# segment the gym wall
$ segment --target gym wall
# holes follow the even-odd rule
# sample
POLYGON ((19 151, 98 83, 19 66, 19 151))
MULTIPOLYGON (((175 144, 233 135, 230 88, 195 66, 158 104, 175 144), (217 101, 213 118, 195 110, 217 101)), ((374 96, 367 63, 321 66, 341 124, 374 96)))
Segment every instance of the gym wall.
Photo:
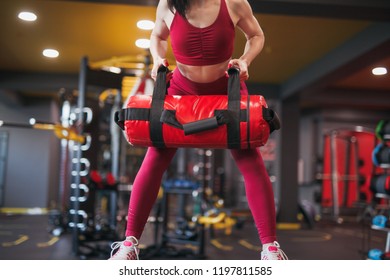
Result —
MULTIPOLYGON (((59 156, 59 141, 51 131, 22 128, 1 127, 0 132, 8 131, 8 145, 7 156, 5 162, 4 175, 3 198, 0 205, 2 207, 29 208, 34 207, 45 208, 49 207, 50 201, 56 201, 58 184, 59 156)), ((0 102, 0 120, 16 123, 28 124, 30 118, 33 117, 38 120, 48 122, 56 122, 55 116, 58 116, 58 109, 54 101, 44 100, 37 103, 27 105, 7 106, 0 102)))

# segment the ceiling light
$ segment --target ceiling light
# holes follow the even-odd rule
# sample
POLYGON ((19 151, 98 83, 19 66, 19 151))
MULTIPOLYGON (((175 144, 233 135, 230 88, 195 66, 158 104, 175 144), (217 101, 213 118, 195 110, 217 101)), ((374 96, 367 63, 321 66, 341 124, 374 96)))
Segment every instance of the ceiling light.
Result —
POLYGON ((37 17, 34 13, 30 12, 21 12, 18 14, 18 18, 25 21, 34 21, 38 18, 37 17))
POLYGON ((141 20, 137 22, 137 26, 139 29, 146 30, 151 30, 153 29, 155 25, 153 21, 147 20, 141 20))
POLYGON ((108 67, 103 67, 103 70, 109 71, 109 72, 117 74, 121 73, 121 68, 112 66, 108 67))
POLYGON ((148 39, 137 39, 135 43, 137 47, 146 49, 150 47, 150 40, 148 39))
POLYGON ((384 67, 377 67, 372 69, 372 74, 377 75, 383 75, 387 74, 387 69, 384 67))
POLYGON ((59 52, 57 50, 53 49, 47 49, 43 50, 42 54, 46 57, 51 58, 55 58, 59 56, 59 52))

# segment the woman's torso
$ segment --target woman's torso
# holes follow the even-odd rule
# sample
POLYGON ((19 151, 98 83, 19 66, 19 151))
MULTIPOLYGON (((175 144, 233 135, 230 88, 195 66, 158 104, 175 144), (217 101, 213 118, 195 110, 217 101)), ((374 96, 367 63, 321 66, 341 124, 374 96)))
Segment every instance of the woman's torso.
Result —
MULTIPOLYGON (((234 14, 229 7, 229 0, 214 0, 206 2, 206 5, 198 7, 194 6, 190 7, 186 14, 187 16, 185 20, 188 21, 187 27, 191 29, 199 29, 199 31, 211 29, 218 19, 218 24, 224 24, 228 26, 223 26, 231 38, 227 38, 233 43, 234 39, 234 34, 231 36, 228 28, 233 28, 233 32, 238 19, 235 18, 234 14), (225 11, 224 16, 229 18, 220 19, 223 2, 221 1, 226 1, 227 14, 225 11)), ((207 83, 212 82, 224 75, 231 57, 224 57, 223 61, 222 61, 208 65, 192 65, 177 61, 176 64, 182 75, 191 80, 198 83, 207 83)), ((171 31, 172 24, 178 24, 173 21, 178 21, 174 18, 180 16, 168 12, 168 15, 165 19, 166 24, 171 31)))

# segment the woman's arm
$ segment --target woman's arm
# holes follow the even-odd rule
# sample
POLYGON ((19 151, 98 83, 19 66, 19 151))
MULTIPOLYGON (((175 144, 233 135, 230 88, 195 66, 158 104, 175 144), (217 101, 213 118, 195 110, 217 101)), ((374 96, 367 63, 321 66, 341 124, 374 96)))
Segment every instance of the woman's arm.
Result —
POLYGON ((168 66, 168 62, 166 58, 167 51, 168 47, 168 43, 167 40, 169 36, 169 30, 165 21, 168 12, 170 13, 166 0, 160 0, 157 7, 155 25, 150 37, 150 50, 153 60, 153 68, 151 72, 151 76, 155 81, 157 74, 157 70, 161 65, 168 66))
POLYGON ((236 67, 240 69, 240 77, 243 81, 249 79, 248 68, 251 63, 261 51, 263 48, 265 39, 263 31, 260 26, 259 22, 257 20, 254 16, 250 5, 247 0, 229 0, 231 7, 231 11, 234 11, 235 15, 237 19, 237 26, 244 34, 247 40, 242 56, 238 59, 232 59, 229 63, 229 67, 236 67))

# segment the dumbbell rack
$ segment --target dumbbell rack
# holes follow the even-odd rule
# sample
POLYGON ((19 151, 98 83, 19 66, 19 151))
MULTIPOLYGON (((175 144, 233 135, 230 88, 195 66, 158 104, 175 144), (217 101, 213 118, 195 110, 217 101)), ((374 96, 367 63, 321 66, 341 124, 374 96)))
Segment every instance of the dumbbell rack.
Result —
MULTIPOLYGON (((381 142, 377 147, 380 145, 383 146, 387 146, 389 150, 390 148, 389 144, 390 142, 390 135, 388 131, 387 132, 383 132, 383 127, 384 123, 388 124, 390 122, 386 121, 381 121, 378 125, 377 129, 376 130, 376 135, 379 141, 381 141, 381 142), (379 132, 378 127, 381 127, 382 131, 382 133, 379 132)), ((382 255, 389 255, 390 253, 390 227, 386 226, 387 225, 381 226, 380 226, 372 224, 371 229, 380 231, 387 232, 386 242, 384 251, 382 255)), ((387 214, 387 219, 390 219, 390 194, 380 193, 376 192, 375 195, 376 198, 381 200, 385 200, 386 202, 386 207, 388 215, 387 214)), ((383 164, 379 162, 374 162, 378 167, 384 170, 384 175, 390 176, 390 165, 389 163, 385 163, 383 164)))

